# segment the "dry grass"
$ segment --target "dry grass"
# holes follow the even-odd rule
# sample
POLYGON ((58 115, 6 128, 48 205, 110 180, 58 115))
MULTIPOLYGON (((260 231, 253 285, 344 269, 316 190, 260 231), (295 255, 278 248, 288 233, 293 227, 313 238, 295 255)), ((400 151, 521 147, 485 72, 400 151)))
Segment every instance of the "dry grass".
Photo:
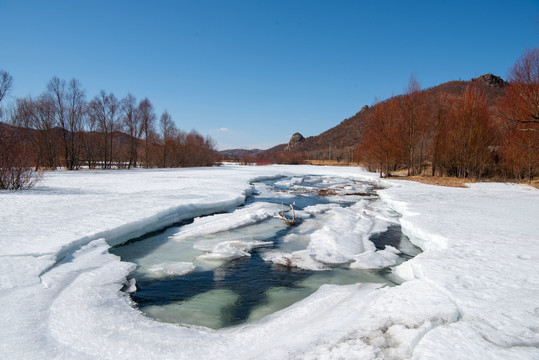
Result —
POLYGON ((539 179, 534 179, 536 180, 532 180, 531 183, 526 180, 519 181, 515 181, 515 183, 526 185, 532 186, 533 187, 537 189, 539 189, 539 179))
POLYGON ((452 187, 458 187, 465 188, 467 183, 472 183, 477 181, 469 179, 449 177, 433 176, 429 176, 421 175, 419 176, 401 176, 391 177, 391 179, 403 180, 407 180, 414 181, 426 184, 441 186, 452 187))
MULTIPOLYGON (((399 175, 395 174, 398 175, 390 178, 390 179, 405 180, 414 181, 426 184, 450 187, 458 187, 465 188, 467 183, 477 183, 478 181, 473 179, 465 178, 448 177, 438 176, 421 175, 413 176, 399 175)), ((522 181, 509 181, 505 179, 483 179, 479 182, 498 182, 513 183, 527 185, 534 187, 539 190, 539 180, 534 180, 530 183, 524 180, 522 181)))
MULTIPOLYGON (((452 177, 436 176, 424 175, 410 176, 406 176, 407 170, 403 169, 392 173, 393 176, 389 179, 405 180, 414 181, 426 184, 450 187, 458 187, 465 188, 467 183, 476 183, 477 181, 473 179, 452 177)), ((351 163, 323 160, 306 160, 306 164, 333 166, 366 166, 363 164, 359 164, 355 162, 351 163)), ((539 179, 534 180, 530 183, 526 180, 518 181, 514 180, 510 181, 506 179, 482 179, 481 182, 507 182, 528 185, 539 189, 539 179)), ((430 168, 427 168, 426 172, 430 172, 430 168)))
POLYGON ((305 160, 305 164, 321 166, 357 166, 359 165, 355 162, 350 163, 348 162, 341 162, 325 160, 305 160))

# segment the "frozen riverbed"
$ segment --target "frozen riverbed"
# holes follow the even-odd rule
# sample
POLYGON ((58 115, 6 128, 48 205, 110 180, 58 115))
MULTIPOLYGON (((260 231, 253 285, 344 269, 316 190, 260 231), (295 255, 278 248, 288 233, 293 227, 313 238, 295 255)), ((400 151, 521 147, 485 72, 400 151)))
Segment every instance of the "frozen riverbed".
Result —
MULTIPOLYGON (((301 166, 238 167, 226 166, 221 168, 169 170, 49 173, 36 190, 0 194, 0 318, 0 358, 183 358, 187 359, 314 358, 486 358, 515 359, 539 357, 539 227, 539 191, 528 187, 505 184, 475 184, 466 189, 437 187, 407 182, 385 181, 379 183, 388 189, 377 191, 382 201, 402 216, 398 220, 403 230, 424 252, 392 270, 407 282, 395 287, 383 287, 379 284, 325 285, 309 297, 286 308, 249 324, 215 331, 204 327, 188 327, 162 323, 149 318, 133 308, 126 290, 135 266, 109 253, 109 247, 180 221, 212 213, 229 211, 243 204, 254 189, 249 182, 283 176, 302 178, 306 174, 378 181, 375 176, 356 168, 332 168, 301 166)), ((310 242, 315 249, 347 236, 345 229, 361 223, 359 212, 357 221, 332 227, 342 229, 342 234, 320 231, 310 242)), ((343 260, 349 252, 314 251, 322 264, 343 260)), ((175 272, 190 271, 189 263, 168 269, 175 272)), ((364 252, 355 253, 349 264, 359 264, 364 252)), ((345 248, 358 246, 349 239, 345 248)), ((207 247, 209 253, 224 253, 207 247)), ((166 267, 154 271, 167 271, 166 267)))
POLYGON ((129 241, 110 250, 123 260, 138 264, 129 289, 132 298, 146 315, 165 322, 206 326, 214 329, 256 321, 269 314, 282 309, 312 294, 323 284, 381 283, 393 286, 398 279, 387 269, 421 252, 400 231, 397 213, 389 209, 378 197, 373 182, 332 176, 294 176, 252 183, 256 191, 247 200, 245 205, 228 212, 197 218, 192 223, 170 227, 162 232, 129 241), (296 226, 288 226, 282 216, 297 220, 296 226))

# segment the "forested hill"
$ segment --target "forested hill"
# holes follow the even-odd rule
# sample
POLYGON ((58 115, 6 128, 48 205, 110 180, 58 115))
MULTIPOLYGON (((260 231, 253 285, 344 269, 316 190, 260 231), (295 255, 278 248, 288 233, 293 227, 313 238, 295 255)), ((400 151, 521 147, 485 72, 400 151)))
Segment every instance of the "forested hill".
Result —
MULTIPOLYGON (((299 142, 292 146, 291 150, 302 152, 306 159, 327 159, 331 156, 331 160, 345 161, 351 161, 355 149, 360 143, 365 130, 364 123, 368 115, 377 105, 370 107, 365 105, 361 110, 349 118, 344 120, 336 126, 316 136, 307 137, 304 141, 299 142)), ((434 87, 420 91, 427 99, 431 98, 433 99, 438 95, 443 93, 452 98, 461 98, 468 83, 474 82, 485 92, 489 106, 495 106, 497 101, 504 93, 505 85, 505 81, 499 77, 491 74, 487 74, 468 81, 450 81, 434 87)), ((279 152, 283 150, 287 144, 281 144, 267 150, 269 152, 279 152)), ((400 94, 394 98, 402 97, 400 94)), ((296 130, 301 132, 301 128, 296 130)))

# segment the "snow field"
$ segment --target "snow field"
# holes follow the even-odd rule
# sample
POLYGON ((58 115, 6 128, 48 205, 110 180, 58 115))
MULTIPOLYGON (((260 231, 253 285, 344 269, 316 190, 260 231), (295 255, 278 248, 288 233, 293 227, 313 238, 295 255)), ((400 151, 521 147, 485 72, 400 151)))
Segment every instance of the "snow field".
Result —
MULTIPOLYGON (((48 358, 109 359, 125 358, 186 359, 281 359, 285 358, 330 359, 345 358, 356 359, 393 358, 510 359, 539 358, 539 233, 539 192, 528 187, 503 184, 473 184, 467 189, 438 187, 401 181, 384 181, 388 188, 379 192, 381 199, 403 216, 399 220, 404 232, 426 252, 394 268, 394 272, 408 281, 399 286, 388 288, 376 284, 326 285, 307 298, 251 324, 215 331, 201 327, 186 327, 166 324, 147 318, 131 306, 128 295, 118 290, 131 286, 126 279, 133 271, 134 265, 108 253, 109 246, 183 219, 232 209, 241 204, 253 189, 248 182, 256 177, 275 179, 282 175, 292 175, 299 180, 306 174, 374 179, 375 175, 357 169, 302 166, 226 167, 219 168, 122 172, 59 172, 46 175, 45 181, 34 190, 22 193, 10 192, 0 194, 0 319, 0 358, 44 359, 48 358)), ((362 262, 357 258, 360 245, 369 253, 369 245, 336 235, 346 225, 353 231, 380 231, 392 222, 387 213, 358 204, 347 213, 333 207, 304 210, 321 212, 333 230, 305 221, 289 239, 291 255, 299 244, 320 260, 362 262), (364 212, 377 214, 374 224, 364 219, 364 212), (327 243, 315 240, 324 236, 328 239, 327 243)), ((388 247, 379 254, 375 264, 394 251, 388 247)), ((224 302, 233 301, 232 294, 218 294, 224 302)))

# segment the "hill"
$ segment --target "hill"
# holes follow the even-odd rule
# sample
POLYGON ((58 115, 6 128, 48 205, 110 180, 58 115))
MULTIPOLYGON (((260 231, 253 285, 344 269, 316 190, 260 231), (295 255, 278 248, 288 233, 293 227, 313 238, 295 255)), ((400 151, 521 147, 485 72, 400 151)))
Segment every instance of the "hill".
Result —
MULTIPOLYGON (((361 141, 364 131, 364 123, 367 116, 377 105, 370 107, 366 105, 354 115, 344 120, 336 126, 316 136, 310 136, 301 141, 296 143, 291 147, 287 144, 280 144, 265 151, 268 153, 278 153, 289 149, 294 151, 303 153, 306 159, 321 160, 334 160, 347 162, 352 161, 354 150, 361 141)), ((493 107, 501 96, 503 96, 506 83, 503 79, 492 74, 486 74, 468 81, 450 81, 421 91, 426 97, 433 98, 438 94, 443 93, 450 97, 458 98, 461 97, 467 85, 474 82, 483 90, 487 98, 488 105, 493 107)), ((241 150, 245 153, 255 156, 263 151, 257 149, 255 150, 241 150)), ((220 153, 227 153, 232 152, 235 150, 225 150, 220 153)))

